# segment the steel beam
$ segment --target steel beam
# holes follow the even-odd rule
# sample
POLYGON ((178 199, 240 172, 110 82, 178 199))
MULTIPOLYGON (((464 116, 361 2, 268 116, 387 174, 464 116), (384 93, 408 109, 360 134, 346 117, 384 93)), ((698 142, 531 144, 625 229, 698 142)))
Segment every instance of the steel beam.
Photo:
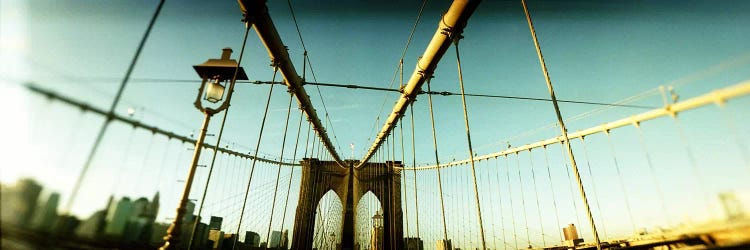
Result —
POLYGON ((341 167, 347 166, 341 159, 327 134, 325 129, 317 115, 308 95, 303 87, 303 81, 297 72, 289 57, 286 46, 283 43, 268 13, 268 9, 264 0, 238 0, 239 5, 241 10, 245 15, 246 20, 253 25, 260 39, 266 48, 273 65, 277 67, 281 73, 290 92, 294 94, 300 107, 307 116, 307 120, 311 122, 314 129, 333 158, 341 167))
POLYGON ((460 36, 469 18, 473 13, 481 0, 454 0, 447 12, 442 17, 438 24, 437 30, 422 56, 418 61, 415 69, 412 75, 404 89, 402 94, 372 145, 360 162, 357 167, 358 168, 363 165, 369 160, 382 144, 399 121, 411 103, 415 101, 417 96, 421 90, 422 85, 431 77, 440 60, 455 38, 460 36))

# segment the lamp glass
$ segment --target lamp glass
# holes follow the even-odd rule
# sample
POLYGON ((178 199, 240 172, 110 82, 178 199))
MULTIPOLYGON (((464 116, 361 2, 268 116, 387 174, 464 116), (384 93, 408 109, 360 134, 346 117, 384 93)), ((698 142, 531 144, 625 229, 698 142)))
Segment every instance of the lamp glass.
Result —
POLYGON ((220 78, 214 78, 207 82, 205 97, 206 100, 213 103, 216 103, 222 100, 225 88, 220 82, 220 78))

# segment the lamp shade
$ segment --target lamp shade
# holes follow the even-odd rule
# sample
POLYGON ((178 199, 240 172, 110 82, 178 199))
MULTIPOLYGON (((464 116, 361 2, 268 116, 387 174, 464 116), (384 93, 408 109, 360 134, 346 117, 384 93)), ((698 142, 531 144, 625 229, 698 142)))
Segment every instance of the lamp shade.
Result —
POLYGON ((220 79, 218 78, 214 78, 207 82, 206 90, 205 95, 205 99, 210 102, 215 103, 216 103, 222 100, 223 98, 225 87, 220 83, 220 79))

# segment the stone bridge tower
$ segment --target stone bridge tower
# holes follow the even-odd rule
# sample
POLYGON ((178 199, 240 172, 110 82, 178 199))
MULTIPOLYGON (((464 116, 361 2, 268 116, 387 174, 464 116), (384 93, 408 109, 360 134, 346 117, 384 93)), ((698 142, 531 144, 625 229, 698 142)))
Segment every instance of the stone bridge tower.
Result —
POLYGON ((320 200, 329 190, 333 190, 342 202, 343 230, 338 233, 342 238, 341 249, 354 249, 356 217, 358 204, 363 195, 370 191, 380 200, 383 210, 383 223, 384 229, 383 244, 386 249, 402 249, 403 241, 401 197, 401 170, 396 168, 402 167, 401 162, 368 163, 359 168, 354 168, 356 161, 345 161, 349 165, 345 167, 339 166, 336 162, 305 158, 301 163, 302 169, 301 187, 295 221, 292 243, 292 249, 312 249, 315 218, 316 209, 320 200))

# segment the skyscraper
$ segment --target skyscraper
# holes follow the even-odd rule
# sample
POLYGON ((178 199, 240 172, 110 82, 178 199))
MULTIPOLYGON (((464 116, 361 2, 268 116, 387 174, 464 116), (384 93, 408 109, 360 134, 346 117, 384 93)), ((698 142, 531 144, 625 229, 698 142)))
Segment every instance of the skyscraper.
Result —
POLYGON ((438 240, 436 243, 436 249, 439 250, 453 250, 451 240, 438 240))
POLYGON ((404 238, 404 249, 409 250, 422 250, 424 249, 423 242, 420 238, 414 237, 406 237, 408 238, 404 238))
POLYGON ((109 237, 113 238, 118 239, 122 237, 125 230, 126 225, 131 215, 133 208, 133 204, 129 197, 123 197, 118 202, 116 206, 110 208, 110 211, 108 211, 107 222, 105 229, 105 234, 109 237))
POLYGON ((222 217, 212 216, 211 215, 209 225, 209 229, 221 230, 221 227, 223 219, 222 217))
POLYGON ((45 232, 49 232, 53 226, 58 216, 57 209, 59 202, 60 197, 59 193, 53 192, 49 196, 44 206, 40 206, 37 210, 32 224, 35 229, 45 232))
POLYGON ((287 248, 288 250, 288 230, 283 230, 280 241, 279 247, 286 250, 287 248))
POLYGON ((22 227, 31 227, 31 224, 39 196, 42 190, 42 186, 32 179, 21 179, 11 188, 3 187, 3 203, 2 201, 0 212, 2 212, 2 219, 4 223, 8 223, 22 227))
POLYGON ((281 235, 282 233, 278 231, 272 231, 270 239, 269 247, 271 248, 275 248, 279 247, 281 239, 281 235))
POLYGON ((379 210, 372 218, 372 223, 373 227, 371 231, 370 250, 379 250, 384 249, 383 234, 383 218, 382 214, 383 212, 379 210))
POLYGON ((260 242, 260 236, 259 234, 252 231, 247 231, 245 235, 245 241, 244 239, 245 244, 251 247, 258 247, 260 242))

